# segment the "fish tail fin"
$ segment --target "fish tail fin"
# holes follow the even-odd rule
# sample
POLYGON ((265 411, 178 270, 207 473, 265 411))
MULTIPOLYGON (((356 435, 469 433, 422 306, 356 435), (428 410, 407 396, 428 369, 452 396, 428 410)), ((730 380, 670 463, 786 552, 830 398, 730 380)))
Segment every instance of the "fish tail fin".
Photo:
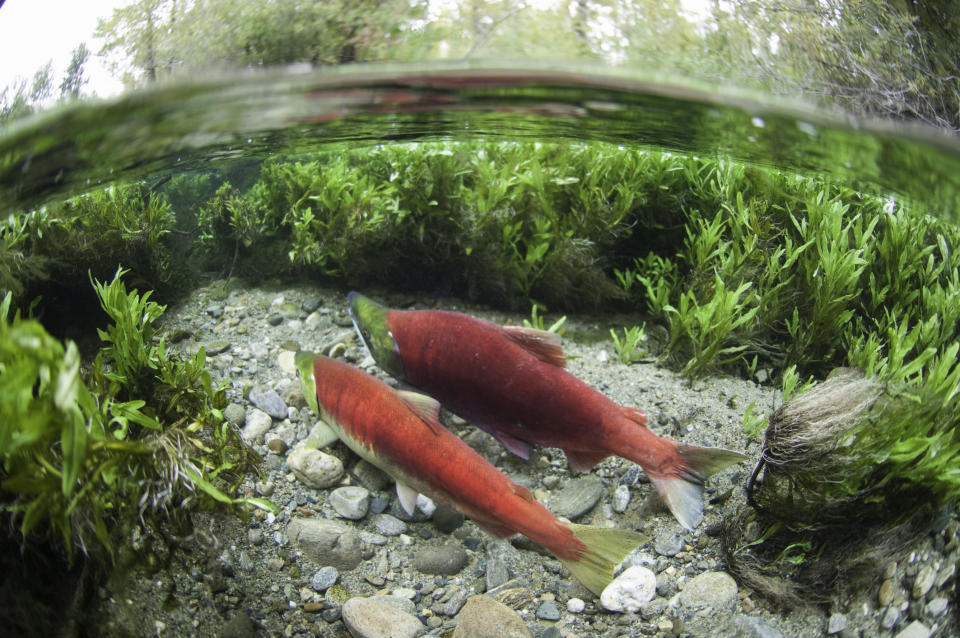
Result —
POLYGON ((614 577, 614 570, 626 557, 642 543, 646 541, 647 537, 637 532, 626 530, 568 523, 560 523, 571 531, 576 539, 586 547, 577 557, 564 559, 558 556, 562 562, 581 583, 598 596, 614 577))
POLYGON ((679 457, 673 468, 663 472, 648 472, 649 477, 663 500, 681 525, 692 531, 700 521, 703 511, 703 485, 706 477, 723 470, 729 466, 746 458, 743 454, 721 448, 708 448, 676 443, 676 451, 679 457))

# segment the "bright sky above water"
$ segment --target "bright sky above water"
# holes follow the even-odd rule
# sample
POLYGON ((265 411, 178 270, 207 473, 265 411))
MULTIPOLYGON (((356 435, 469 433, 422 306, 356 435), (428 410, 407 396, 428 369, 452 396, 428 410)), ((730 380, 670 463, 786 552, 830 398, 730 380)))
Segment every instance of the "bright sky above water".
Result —
POLYGON ((101 43, 93 40, 93 34, 99 18, 109 17, 114 9, 129 4, 130 0, 6 0, 0 7, 0 89, 13 83, 17 77, 32 79, 34 72, 53 59, 54 89, 56 90, 70 61, 72 51, 83 41, 92 52, 85 68, 85 75, 91 82, 84 89, 103 96, 118 92, 122 87, 119 81, 112 78, 96 54, 101 43))

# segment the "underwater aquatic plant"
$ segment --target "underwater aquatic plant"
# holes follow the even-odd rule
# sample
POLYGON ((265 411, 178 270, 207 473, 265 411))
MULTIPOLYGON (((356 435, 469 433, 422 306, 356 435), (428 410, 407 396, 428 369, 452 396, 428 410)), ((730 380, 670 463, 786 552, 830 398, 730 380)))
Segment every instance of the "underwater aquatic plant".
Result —
POLYGON ((114 548, 112 534, 121 533, 139 520, 177 512, 181 506, 203 507, 215 503, 273 508, 266 500, 232 497, 244 475, 255 467, 257 458, 222 415, 225 399, 223 387, 214 387, 201 350, 193 359, 167 358, 163 342, 152 343, 153 325, 164 309, 134 291, 127 293, 121 279, 125 271, 120 270, 109 284, 94 283, 102 305, 115 322, 100 336, 110 344, 98 353, 86 379, 81 373, 80 353, 73 341, 63 343, 48 334, 39 322, 11 314, 11 294, 5 296, 0 311, 0 510, 17 518, 24 538, 40 530, 50 531, 71 557, 77 545, 86 552, 95 550, 94 538, 107 550, 114 548))

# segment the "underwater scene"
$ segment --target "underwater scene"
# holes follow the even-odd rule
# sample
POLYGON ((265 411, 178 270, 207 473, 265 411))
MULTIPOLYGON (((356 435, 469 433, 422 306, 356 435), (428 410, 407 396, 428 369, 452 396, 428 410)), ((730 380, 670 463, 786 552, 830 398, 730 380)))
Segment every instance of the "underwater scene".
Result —
POLYGON ((960 467, 960 229, 960 141, 933 128, 854 118, 765 95, 597 66, 466 62, 255 71, 153 85, 104 100, 73 102, 7 123, 0 131, 0 505, 3 516, 2 618, 9 635, 130 636, 897 636, 957 636, 960 467))

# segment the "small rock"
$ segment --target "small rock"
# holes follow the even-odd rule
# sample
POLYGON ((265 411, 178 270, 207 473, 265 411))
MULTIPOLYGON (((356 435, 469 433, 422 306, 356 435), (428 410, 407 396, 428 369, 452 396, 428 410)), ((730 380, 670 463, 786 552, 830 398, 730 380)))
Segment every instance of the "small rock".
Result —
POLYGON ((389 537, 398 536, 407 531, 407 525, 402 521, 388 514, 377 514, 373 519, 373 523, 378 532, 389 537))
POLYGON ((241 611, 237 611, 232 613, 230 617, 224 624, 220 633, 220 638, 255 638, 256 634, 255 628, 252 622, 245 612, 241 611))
POLYGON ((532 638, 532 634, 525 626, 521 617, 516 611, 486 595, 476 595, 469 598, 457 617, 457 624, 453 634, 453 638, 532 638))
POLYGON ((919 621, 914 621, 894 636, 897 638, 930 638, 930 631, 928 627, 919 621))
POLYGON ((574 520, 590 511, 600 499, 603 493, 603 482, 598 476, 588 475, 570 481, 565 487, 550 496, 548 507, 555 515, 574 520))
POLYGON ((778 630, 770 625, 765 619, 754 616, 742 615, 738 615, 731 618, 715 635, 730 638, 783 638, 783 634, 778 630))
POLYGON ((629 489, 626 485, 618 485, 614 492, 612 499, 612 506, 615 512, 622 513, 626 510, 629 504, 631 497, 629 489))
POLYGON ((342 462, 337 458, 319 450, 298 446, 287 456, 286 465, 300 481, 311 487, 318 488, 330 487, 338 482, 343 474, 344 470, 342 462))
POLYGON ((249 400, 258 408, 276 419, 283 419, 287 417, 287 407, 275 390, 264 386, 254 386, 250 391, 249 396, 249 400))
POLYGON ((261 530, 257 528, 252 528, 248 530, 248 541, 251 545, 258 546, 263 543, 263 535, 261 530))
POLYGON ((447 544, 441 546, 424 548, 416 553, 413 559, 413 567, 423 574, 440 575, 453 575, 459 573, 467 563, 467 552, 459 545, 447 544))
POLYGON ((311 587, 314 591, 321 592, 325 591, 334 585, 339 577, 339 572, 335 567, 329 566, 325 566, 315 573, 311 580, 311 587))
POLYGON ((341 616, 342 620, 351 634, 357 638, 414 638, 422 634, 425 628, 417 617, 377 600, 378 597, 369 598, 353 597, 346 601, 341 608, 341 616))
POLYGON ((240 427, 244 423, 246 412, 245 408, 239 404, 235 403, 230 403, 224 408, 223 413, 225 419, 236 427, 240 427))
POLYGON ((439 505, 433 515, 432 520, 434 527, 443 533, 450 534, 457 530, 463 523, 465 519, 464 515, 449 507, 439 505))
POLYGON ((888 630, 892 629, 896 625, 900 618, 901 614, 900 610, 894 606, 888 606, 881 619, 881 626, 888 630))
POLYGON ((945 612, 949 604, 949 599, 944 597, 938 597, 929 601, 929 602, 926 606, 925 610, 928 615, 935 618, 939 616, 945 612))
POLYGON ((288 350, 282 350, 277 356, 277 365, 287 376, 296 376, 297 372, 295 361, 295 357, 296 353, 288 350))
POLYGON ((416 605, 410 598, 405 595, 405 591, 410 591, 413 596, 416 592, 413 590, 398 589, 389 595, 378 595, 374 597, 375 601, 381 604, 387 605, 405 613, 412 615, 416 615, 416 605))
POLYGON ((255 408, 248 411, 246 411, 242 433, 242 438, 247 442, 251 444, 262 444, 265 433, 269 430, 272 425, 272 420, 270 416, 261 410, 255 408))
POLYGON ((641 566, 632 566, 627 569, 609 584, 602 592, 600 598, 601 605, 609 611, 634 613, 640 610, 641 605, 653 599, 656 592, 656 575, 650 570, 641 566))
POLYGON ((342 572, 353 570, 362 560, 360 541, 353 529, 346 525, 337 521, 316 518, 294 517, 288 525, 286 533, 290 542, 317 564, 333 566, 342 572))
POLYGON ((887 606, 891 604, 894 596, 894 585, 892 579, 888 578, 882 582, 878 592, 878 601, 881 606, 887 606))
POLYGON ((277 313, 274 313, 267 316, 267 321, 270 326, 276 326, 280 325, 283 321, 283 316, 277 313))
POLYGON ((467 590, 461 588, 456 590, 445 602, 440 610, 440 613, 446 616, 451 617, 456 616, 464 605, 470 594, 467 590))
POLYGON ((914 599, 922 599, 930 590, 936 578, 937 569, 930 565, 926 565, 920 569, 915 579, 912 590, 912 595, 914 599))
POLYGON ((276 438, 272 438, 267 442, 267 446, 270 451, 276 454, 283 454, 287 451, 288 447, 287 443, 282 439, 276 438))
POLYGON ((830 635, 839 633, 846 629, 848 622, 847 618, 844 614, 838 613, 832 613, 828 620, 827 633, 830 635))
POLYGON ((345 486, 333 490, 328 497, 328 501, 340 517, 352 520, 358 520, 364 518, 368 512, 370 498, 370 494, 368 490, 359 486, 345 486))
POLYGON ((655 540, 654 547, 655 551, 662 556, 671 557, 675 556, 683 549, 684 543, 683 537, 679 532, 669 529, 665 529, 658 534, 655 540))
POLYGON ((352 473, 360 483, 360 484, 371 492, 376 492, 381 490, 393 481, 390 476, 375 466, 365 460, 361 459, 352 467, 352 473))
POLYGON ((683 606, 692 609, 699 609, 710 608, 718 610, 734 610, 738 602, 738 588, 734 579, 726 572, 703 572, 691 579, 680 594, 680 601, 683 606))
POLYGON ((542 620, 553 621, 559 620, 561 616, 560 611, 554 600, 546 600, 538 608, 536 614, 537 618, 542 620))
POLYGON ((231 343, 225 340, 217 340, 205 344, 204 347, 205 354, 209 357, 218 355, 230 349, 231 343))
POLYGON ((567 601, 567 610, 571 613, 578 614, 583 612, 586 606, 586 604, 582 599, 578 598, 572 598, 567 601))

